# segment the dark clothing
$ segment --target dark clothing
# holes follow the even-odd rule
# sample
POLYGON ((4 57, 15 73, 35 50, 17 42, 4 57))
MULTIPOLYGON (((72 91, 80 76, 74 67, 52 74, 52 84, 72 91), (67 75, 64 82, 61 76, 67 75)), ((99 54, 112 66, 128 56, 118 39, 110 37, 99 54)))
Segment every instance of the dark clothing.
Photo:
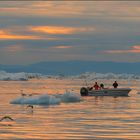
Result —
POLYGON ((114 88, 117 88, 118 87, 118 83, 116 82, 114 82, 113 85, 114 88))
POLYGON ((101 89, 104 89, 104 84, 101 83, 100 86, 101 89))

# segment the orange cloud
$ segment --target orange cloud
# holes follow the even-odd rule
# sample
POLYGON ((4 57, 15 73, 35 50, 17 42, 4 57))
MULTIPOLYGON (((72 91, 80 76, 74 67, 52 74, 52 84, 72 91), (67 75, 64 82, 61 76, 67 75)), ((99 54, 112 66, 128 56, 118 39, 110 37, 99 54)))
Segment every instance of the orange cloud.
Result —
POLYGON ((76 30, 74 28, 68 27, 67 28, 65 27, 49 26, 39 26, 37 27, 32 27, 31 30, 33 31, 42 32, 50 34, 71 34, 76 30))
POLYGON ((136 45, 137 46, 132 46, 133 49, 138 49, 139 51, 140 47, 140 46, 136 45))
POLYGON ((52 48, 61 49, 65 49, 72 48, 72 46, 56 46, 52 48))
POLYGON ((0 30, 0 40, 8 40, 6 39, 10 40, 8 39, 13 40, 26 40, 35 39, 39 39, 39 37, 33 36, 20 35, 16 35, 2 30, 0 30))
POLYGON ((135 17, 139 17, 140 8, 139 7, 139 2, 133 1, 135 2, 130 1, 126 3, 125 1, 100 1, 44 1, 38 2, 24 1, 20 2, 16 1, 17 2, 11 1, 13 2, 3 2, 1 3, 0 12, 1 10, 0 15, 6 14, 10 15, 19 16, 42 16, 61 17, 72 17, 76 16, 87 17, 99 16, 106 17, 128 17, 129 20, 133 18, 133 21, 135 17))
POLYGON ((109 50, 103 52, 113 54, 118 53, 140 53, 140 46, 138 45, 130 47, 133 49, 125 50, 109 50))
POLYGON ((78 28, 74 27, 67 27, 63 26, 65 27, 61 26, 32 26, 34 27, 30 27, 30 30, 37 32, 41 32, 51 34, 70 34, 80 32, 90 32, 95 31, 95 28, 91 27, 76 27, 78 28))
POLYGON ((19 16, 51 16, 55 17, 62 16, 60 17, 68 16, 66 17, 70 16, 81 15, 84 11, 86 3, 84 3, 80 2, 81 4, 78 2, 73 3, 73 2, 56 2, 58 1, 52 2, 54 1, 40 2, 23 2, 19 1, 21 2, 8 2, 8 5, 7 2, 1 3, 3 4, 0 8, 0 14, 5 14, 19 16))

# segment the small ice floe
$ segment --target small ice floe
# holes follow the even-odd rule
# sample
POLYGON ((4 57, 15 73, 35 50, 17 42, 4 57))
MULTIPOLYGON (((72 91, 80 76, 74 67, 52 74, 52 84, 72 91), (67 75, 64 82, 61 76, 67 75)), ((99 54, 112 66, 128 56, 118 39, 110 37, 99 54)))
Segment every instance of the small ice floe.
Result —
POLYGON ((51 105, 60 104, 60 99, 53 96, 52 95, 44 94, 45 95, 41 95, 34 97, 25 97, 27 98, 21 97, 16 99, 10 102, 12 104, 23 104, 38 105, 51 105))
POLYGON ((77 94, 73 92, 67 91, 63 94, 54 94, 50 95, 46 94, 41 95, 32 97, 33 96, 20 97, 15 99, 10 102, 12 104, 28 104, 28 108, 32 108, 34 107, 30 105, 58 105, 63 102, 63 103, 67 103, 80 102, 81 100, 81 99, 80 95, 77 94))
POLYGON ((61 98, 62 102, 66 102, 64 103, 68 102, 66 103, 76 102, 80 102, 81 101, 81 97, 77 94, 73 92, 73 90, 70 91, 66 90, 64 94, 63 94, 61 98))

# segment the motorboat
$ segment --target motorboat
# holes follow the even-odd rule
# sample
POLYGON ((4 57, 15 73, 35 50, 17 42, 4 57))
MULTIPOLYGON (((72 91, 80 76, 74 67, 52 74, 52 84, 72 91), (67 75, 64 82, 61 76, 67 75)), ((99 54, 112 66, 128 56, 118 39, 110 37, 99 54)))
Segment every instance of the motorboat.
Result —
POLYGON ((88 88, 89 87, 82 87, 80 90, 81 97, 82 96, 116 96, 114 97, 119 96, 128 96, 128 95, 131 90, 130 88, 105 88, 96 90, 88 88))

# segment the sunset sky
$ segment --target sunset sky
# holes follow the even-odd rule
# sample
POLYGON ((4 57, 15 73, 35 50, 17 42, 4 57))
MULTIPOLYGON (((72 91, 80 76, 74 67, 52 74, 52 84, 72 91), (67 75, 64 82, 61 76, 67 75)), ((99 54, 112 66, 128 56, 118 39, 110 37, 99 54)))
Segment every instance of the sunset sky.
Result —
POLYGON ((140 1, 76 1, 28 1, 30 2, 22 1, 21 2, 15 1, 1 1, 0 4, 0 64, 29 64, 44 61, 55 61, 78 60, 108 61, 123 62, 140 62, 140 1))

